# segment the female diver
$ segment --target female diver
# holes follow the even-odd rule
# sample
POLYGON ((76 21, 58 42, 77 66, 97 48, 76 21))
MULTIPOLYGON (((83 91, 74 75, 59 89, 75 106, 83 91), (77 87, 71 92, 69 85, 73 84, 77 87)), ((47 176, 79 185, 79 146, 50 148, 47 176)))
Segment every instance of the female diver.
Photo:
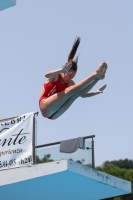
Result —
POLYGON ((80 42, 80 38, 78 37, 75 41, 68 57, 68 61, 62 68, 55 70, 50 71, 45 74, 45 77, 48 78, 44 84, 41 93, 39 101, 39 105, 41 113, 45 117, 53 120, 56 119, 62 115, 71 105, 78 97, 83 97, 81 98, 89 97, 102 93, 103 91, 106 87, 106 85, 103 86, 97 90, 92 92, 89 92, 92 88, 99 80, 104 79, 107 68, 107 64, 105 62, 101 62, 96 70, 89 76, 87 78, 76 84, 74 83, 73 79, 76 74, 77 71, 78 55, 75 60, 73 60, 80 42))

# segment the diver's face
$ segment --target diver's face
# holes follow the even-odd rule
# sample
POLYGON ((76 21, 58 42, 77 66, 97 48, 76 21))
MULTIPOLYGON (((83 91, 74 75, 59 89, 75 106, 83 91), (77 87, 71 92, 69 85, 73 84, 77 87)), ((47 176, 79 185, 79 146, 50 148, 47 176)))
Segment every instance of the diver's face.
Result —
POLYGON ((76 74, 76 71, 70 69, 67 73, 65 73, 63 78, 66 83, 67 83, 71 80, 73 79, 76 74))

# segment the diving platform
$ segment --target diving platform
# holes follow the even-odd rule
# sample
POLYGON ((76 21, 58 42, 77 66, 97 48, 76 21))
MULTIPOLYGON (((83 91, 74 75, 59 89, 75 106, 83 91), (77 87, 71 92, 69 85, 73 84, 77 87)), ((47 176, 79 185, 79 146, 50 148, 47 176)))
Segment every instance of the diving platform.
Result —
POLYGON ((102 172, 89 167, 83 165, 70 160, 61 160, 45 163, 39 164, 26 166, 24 167, 7 170, 0 171, 0 194, 2 200, 12 199, 15 200, 27 200, 31 199, 34 200, 38 199, 40 200, 44 199, 49 200, 55 200, 53 199, 64 200, 96 200, 105 199, 111 197, 128 194, 131 193, 131 182, 124 180, 102 172))
POLYGON ((16 5, 16 0, 0 0, 0 11, 4 10, 11 7, 16 5))
POLYGON ((108 174, 95 169, 94 142, 95 135, 84 136, 76 138, 72 138, 68 140, 55 142, 47 144, 36 145, 36 141, 37 129, 36 130, 38 112, 30 112, 22 115, 0 120, 0 200, 30 200, 28 199, 37 200, 52 200, 56 199, 61 200, 99 200, 129 194, 131 193, 131 182, 108 174))

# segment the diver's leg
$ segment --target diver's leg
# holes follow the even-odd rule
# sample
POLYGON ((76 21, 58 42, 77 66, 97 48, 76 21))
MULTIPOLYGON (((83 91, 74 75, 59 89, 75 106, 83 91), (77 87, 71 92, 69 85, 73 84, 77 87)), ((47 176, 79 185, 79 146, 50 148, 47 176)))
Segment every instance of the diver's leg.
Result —
POLYGON ((54 114, 51 119, 56 119, 62 115, 72 104, 77 98, 85 94, 91 90, 94 85, 98 82, 98 79, 94 81, 83 90, 78 93, 75 94, 66 101, 54 114))

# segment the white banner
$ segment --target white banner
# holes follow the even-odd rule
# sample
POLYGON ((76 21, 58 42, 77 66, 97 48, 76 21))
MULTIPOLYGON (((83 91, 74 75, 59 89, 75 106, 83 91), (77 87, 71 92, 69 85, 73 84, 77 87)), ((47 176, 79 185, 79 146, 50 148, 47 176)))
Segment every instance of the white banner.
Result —
POLYGON ((19 167, 23 165, 31 164, 32 162, 32 145, 33 125, 33 117, 35 113, 27 113, 29 114, 22 115, 15 118, 11 119, 8 121, 5 120, 5 121, 0 122, 0 170, 12 168, 19 167))

